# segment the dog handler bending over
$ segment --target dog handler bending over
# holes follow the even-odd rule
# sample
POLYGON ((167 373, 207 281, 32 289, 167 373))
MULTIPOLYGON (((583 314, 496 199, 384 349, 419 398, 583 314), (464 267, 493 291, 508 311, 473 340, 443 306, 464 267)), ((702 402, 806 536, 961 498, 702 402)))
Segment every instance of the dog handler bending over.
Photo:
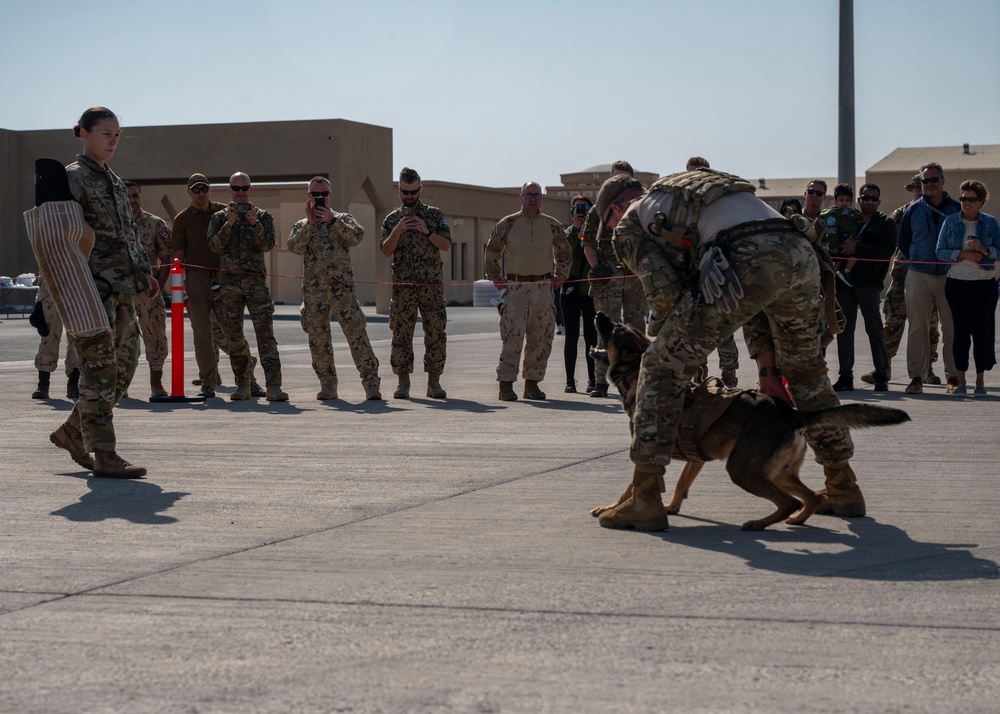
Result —
MULTIPOLYGON (((653 342, 641 359, 630 456, 635 466, 631 485, 618 503, 599 511, 601 526, 652 531, 668 529, 661 495, 666 464, 670 463, 685 391, 702 361, 717 345, 744 325, 747 345, 760 370, 760 392, 789 401, 780 377, 785 376, 796 406, 805 412, 839 406, 821 351, 821 340, 831 312, 824 304, 820 263, 807 222, 792 223, 754 196, 754 185, 736 176, 704 168, 661 178, 645 193, 638 182, 626 176, 614 176, 601 186, 596 205, 606 230, 614 230, 614 245, 624 265, 640 278, 652 313, 648 331, 653 342)), ((824 469, 826 487, 818 513, 863 517, 866 505, 849 462, 854 446, 847 428, 820 427, 807 429, 806 438, 824 469)))

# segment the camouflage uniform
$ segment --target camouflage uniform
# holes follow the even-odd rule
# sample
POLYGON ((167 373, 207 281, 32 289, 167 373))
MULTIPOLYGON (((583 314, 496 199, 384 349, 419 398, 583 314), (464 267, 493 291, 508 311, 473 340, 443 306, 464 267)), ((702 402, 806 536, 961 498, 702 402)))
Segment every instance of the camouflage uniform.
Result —
POLYGON ((116 442, 112 419, 114 406, 122 396, 136 369, 139 353, 139 335, 133 303, 134 296, 148 291, 151 279, 148 261, 138 241, 124 183, 108 166, 102 168, 85 156, 77 155, 77 161, 66 167, 70 188, 75 200, 80 203, 86 220, 95 233, 95 243, 88 260, 112 330, 94 335, 69 335, 80 362, 80 397, 66 423, 81 432, 87 451, 115 451, 116 442))
MULTIPOLYGON (((407 230, 401 234, 392 256, 392 289, 389 313, 389 323, 392 334, 390 362, 393 373, 399 375, 412 373, 414 366, 413 334, 419 310, 424 336, 424 371, 432 375, 441 375, 445 366, 447 337, 446 333, 447 315, 444 295, 441 251, 419 230, 407 230)), ((450 227, 439 209, 418 202, 412 215, 423 220, 431 233, 451 241, 450 227)), ((382 223, 381 243, 404 217, 401 206, 389 213, 382 223)))
MULTIPOLYGON (((885 343, 890 362, 897 353, 903 335, 906 321, 905 284, 908 271, 908 262, 899 250, 894 253, 890 276, 890 284, 887 290, 883 304, 885 343)), ((936 304, 932 311, 929 329, 930 349, 930 361, 931 365, 938 360, 938 346, 940 338, 938 312, 936 304)), ((901 223, 902 215, 910 204, 908 203, 894 210, 891 216, 897 226, 901 223)))
MULTIPOLYGON (((667 230, 652 232, 654 217, 671 197, 659 188, 675 177, 666 177, 653 184, 648 194, 631 205, 613 234, 623 263, 640 277, 652 310, 650 330, 654 340, 642 358, 633 424, 634 434, 630 456, 636 464, 668 464, 671 459, 684 393, 705 356, 745 324, 751 356, 772 348, 799 409, 813 411, 840 405, 829 379, 819 344, 824 325, 819 262, 809 241, 788 223, 774 232, 751 234, 733 241, 723 248, 745 294, 733 311, 726 314, 716 304, 702 304, 689 293, 699 236, 689 233, 684 236, 693 246, 667 230)), ((824 465, 842 465, 853 455, 853 445, 847 428, 814 428, 807 431, 807 439, 815 451, 817 460, 824 465)), ((745 186, 744 191, 753 191, 753 186, 735 177, 713 172, 745 186)), ((730 200, 725 194, 717 202, 730 200)))
POLYGON ((331 313, 335 315, 347 339, 352 356, 365 388, 377 390, 379 385, 378 369, 379 363, 372 349, 366 328, 366 319, 356 296, 350 249, 362 240, 364 231, 351 214, 334 212, 335 220, 331 226, 325 223, 310 224, 306 218, 294 223, 287 245, 290 251, 303 257, 303 273, 301 319, 302 328, 307 333, 313 368, 322 385, 336 388, 337 382, 330 325, 331 313))
POLYGON ((553 217, 540 213, 532 215, 519 211, 500 220, 496 225, 485 247, 484 264, 486 277, 495 283, 501 279, 501 260, 505 257, 507 287, 504 292, 499 327, 503 345, 497 370, 497 379, 501 382, 513 382, 517 379, 522 350, 524 350, 523 376, 525 380, 543 381, 554 336, 555 310, 551 295, 551 282, 566 280, 572 260, 572 253, 559 222, 553 217))
MULTIPOLYGON (((146 359, 151 371, 162 371, 168 351, 164 302, 158 297, 154 300, 145 299, 140 296, 136 300, 135 306, 139 321, 140 330, 145 348, 146 359)), ((150 266, 159 266, 171 263, 170 232, 162 218, 143 210, 136 224, 140 244, 144 250, 150 266)))
MULTIPOLYGON (((60 343, 63 330, 63 324, 52 296, 44 287, 40 281, 39 299, 49 332, 47 336, 41 338, 34 362, 34 368, 40 372, 53 373, 58 365, 60 343)), ((65 361, 65 371, 68 377, 71 372, 79 367, 78 358, 72 342, 67 335, 65 361)))
POLYGON ((227 209, 222 209, 211 216, 208 229, 208 245, 211 250, 220 255, 220 290, 215 304, 221 328, 227 339, 230 359, 238 387, 249 387, 253 376, 250 350, 244 334, 244 308, 248 311, 254 326, 260 358, 268 387, 280 387, 282 382, 281 364, 273 329, 274 304, 267 285, 264 255, 275 246, 275 231, 273 217, 266 211, 257 208, 257 222, 253 226, 242 214, 231 227, 227 220, 227 209))

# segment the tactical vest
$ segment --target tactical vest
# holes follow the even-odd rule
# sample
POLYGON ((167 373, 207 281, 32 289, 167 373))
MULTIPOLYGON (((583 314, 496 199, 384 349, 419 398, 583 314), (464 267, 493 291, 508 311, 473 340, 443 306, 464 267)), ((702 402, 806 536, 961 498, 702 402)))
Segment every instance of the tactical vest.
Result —
POLYGON ((659 179, 650 186, 649 193, 660 192, 671 194, 673 198, 668 213, 660 219, 657 213, 658 227, 676 234, 696 233, 698 219, 701 208, 714 202, 725 195, 743 192, 755 193, 756 187, 750 182, 735 175, 709 169, 700 169, 693 171, 676 174, 659 179))

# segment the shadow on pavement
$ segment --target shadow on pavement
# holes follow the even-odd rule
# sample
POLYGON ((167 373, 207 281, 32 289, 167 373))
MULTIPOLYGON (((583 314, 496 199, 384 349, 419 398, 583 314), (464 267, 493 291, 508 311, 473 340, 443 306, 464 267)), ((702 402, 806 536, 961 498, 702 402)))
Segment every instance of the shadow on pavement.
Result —
POLYGON ((130 480, 90 477, 86 471, 67 475, 86 480, 91 490, 80 498, 78 502, 53 511, 50 515, 63 517, 71 521, 86 522, 97 522, 116 518, 139 524, 161 525, 176 523, 176 518, 162 514, 182 498, 191 494, 184 492, 164 492, 160 486, 144 480, 130 480))

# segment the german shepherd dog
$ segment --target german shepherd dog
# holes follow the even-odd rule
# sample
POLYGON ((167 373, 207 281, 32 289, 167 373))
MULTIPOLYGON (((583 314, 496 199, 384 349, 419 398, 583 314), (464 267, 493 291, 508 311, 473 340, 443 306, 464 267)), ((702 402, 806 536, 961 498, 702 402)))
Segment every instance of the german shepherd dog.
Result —
MULTIPOLYGON (((778 509, 766 518, 744 522, 742 530, 761 530, 783 519, 790 525, 802 525, 820 507, 821 497, 801 482, 799 472, 806 451, 805 428, 814 425, 860 428, 897 424, 911 420, 903 410, 864 404, 851 404, 808 413, 799 412, 783 402, 753 390, 734 390, 724 395, 717 390, 696 389, 698 399, 726 399, 730 404, 713 423, 699 426, 692 438, 702 461, 687 461, 678 479, 672 501, 664 507, 668 514, 677 514, 704 462, 727 458, 726 469, 733 481, 748 492, 773 502, 778 509)), ((616 385, 623 399, 624 408, 630 420, 634 413, 640 360, 650 342, 644 334, 630 326, 614 323, 602 312, 598 312, 595 323, 606 348, 592 351, 594 358, 606 364, 608 381, 616 385)), ((631 494, 631 483, 617 502, 624 502, 631 494)), ((616 504, 592 509, 595 517, 616 504)), ((675 445, 673 458, 685 459, 675 445)))

